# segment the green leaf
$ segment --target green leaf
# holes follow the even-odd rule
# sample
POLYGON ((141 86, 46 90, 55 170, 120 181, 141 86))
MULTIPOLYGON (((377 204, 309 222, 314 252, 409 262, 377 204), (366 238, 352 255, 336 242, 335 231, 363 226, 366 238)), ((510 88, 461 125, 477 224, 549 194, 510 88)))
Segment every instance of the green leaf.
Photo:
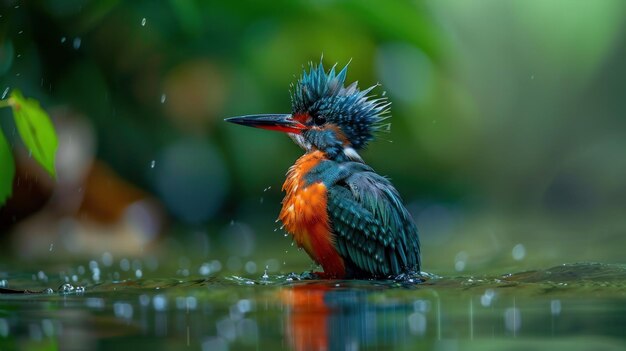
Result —
POLYGON ((16 125, 20 135, 25 145, 29 150, 35 159, 52 177, 56 177, 55 166, 55 158, 58 142, 54 127, 48 115, 39 105, 37 100, 24 98, 19 90, 13 90, 9 99, 9 103, 12 108, 16 125))
POLYGON ((11 196, 12 192, 13 179, 15 174, 15 169, 14 160, 11 151, 10 146, 5 137, 3 133, 0 130, 0 207, 11 196))

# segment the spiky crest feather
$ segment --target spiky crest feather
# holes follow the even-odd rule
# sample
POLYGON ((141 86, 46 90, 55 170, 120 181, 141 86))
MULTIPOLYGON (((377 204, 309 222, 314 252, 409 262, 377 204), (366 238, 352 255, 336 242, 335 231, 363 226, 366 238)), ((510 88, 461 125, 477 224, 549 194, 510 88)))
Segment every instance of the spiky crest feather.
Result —
POLYGON ((296 84, 291 84, 292 113, 297 114, 307 113, 312 116, 322 115, 330 122, 337 124, 345 134, 355 150, 362 149, 374 137, 374 133, 380 130, 388 130, 389 123, 380 123, 389 117, 389 108, 390 104, 385 97, 376 98, 368 95, 378 84, 362 90, 358 90, 357 81, 344 88, 348 64, 336 74, 334 65, 327 73, 324 69, 323 64, 314 65, 311 61, 308 73, 305 68, 301 77, 296 84))

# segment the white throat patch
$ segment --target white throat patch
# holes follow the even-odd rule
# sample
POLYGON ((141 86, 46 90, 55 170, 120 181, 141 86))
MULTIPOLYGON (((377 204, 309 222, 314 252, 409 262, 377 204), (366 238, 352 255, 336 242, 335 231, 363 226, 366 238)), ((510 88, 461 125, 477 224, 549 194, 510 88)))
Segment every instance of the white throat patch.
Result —
POLYGON ((312 145, 304 139, 304 137, 300 134, 291 133, 287 133, 290 138, 298 145, 307 152, 311 151, 312 147, 312 145))
MULTIPOLYGON (((305 140, 305 138, 300 134, 291 133, 287 133, 290 138, 305 151, 308 152, 312 151, 313 147, 311 143, 305 140)), ((349 159, 356 162, 365 163, 361 157, 355 149, 349 146, 344 146, 343 151, 344 155, 349 159)))

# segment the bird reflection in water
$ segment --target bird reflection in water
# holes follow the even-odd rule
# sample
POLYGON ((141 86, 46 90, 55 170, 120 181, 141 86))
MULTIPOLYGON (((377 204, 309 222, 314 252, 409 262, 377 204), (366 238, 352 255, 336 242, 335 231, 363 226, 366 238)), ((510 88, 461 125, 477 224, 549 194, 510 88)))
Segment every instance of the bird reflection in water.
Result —
POLYGON ((412 304, 400 304, 396 302, 382 303, 369 303, 370 291, 362 289, 338 288, 328 284, 306 284, 295 286, 282 290, 280 295, 282 302, 285 306, 285 334, 290 345, 295 350, 355 350, 372 347, 390 346, 407 340, 426 330, 426 317, 422 318, 421 332, 416 334, 414 326, 410 325, 412 320, 412 315, 416 313, 412 304))

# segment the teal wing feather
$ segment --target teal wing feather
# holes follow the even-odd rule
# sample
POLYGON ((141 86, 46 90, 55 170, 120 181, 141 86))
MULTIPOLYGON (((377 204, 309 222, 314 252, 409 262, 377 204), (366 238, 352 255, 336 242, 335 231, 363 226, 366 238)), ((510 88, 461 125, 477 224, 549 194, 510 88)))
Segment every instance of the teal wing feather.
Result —
POLYGON ((417 228, 409 213, 403 205, 397 191, 387 179, 375 173, 368 167, 352 173, 331 185, 328 190, 328 213, 335 237, 335 246, 355 275, 382 277, 392 276, 420 269, 420 247, 417 228))

